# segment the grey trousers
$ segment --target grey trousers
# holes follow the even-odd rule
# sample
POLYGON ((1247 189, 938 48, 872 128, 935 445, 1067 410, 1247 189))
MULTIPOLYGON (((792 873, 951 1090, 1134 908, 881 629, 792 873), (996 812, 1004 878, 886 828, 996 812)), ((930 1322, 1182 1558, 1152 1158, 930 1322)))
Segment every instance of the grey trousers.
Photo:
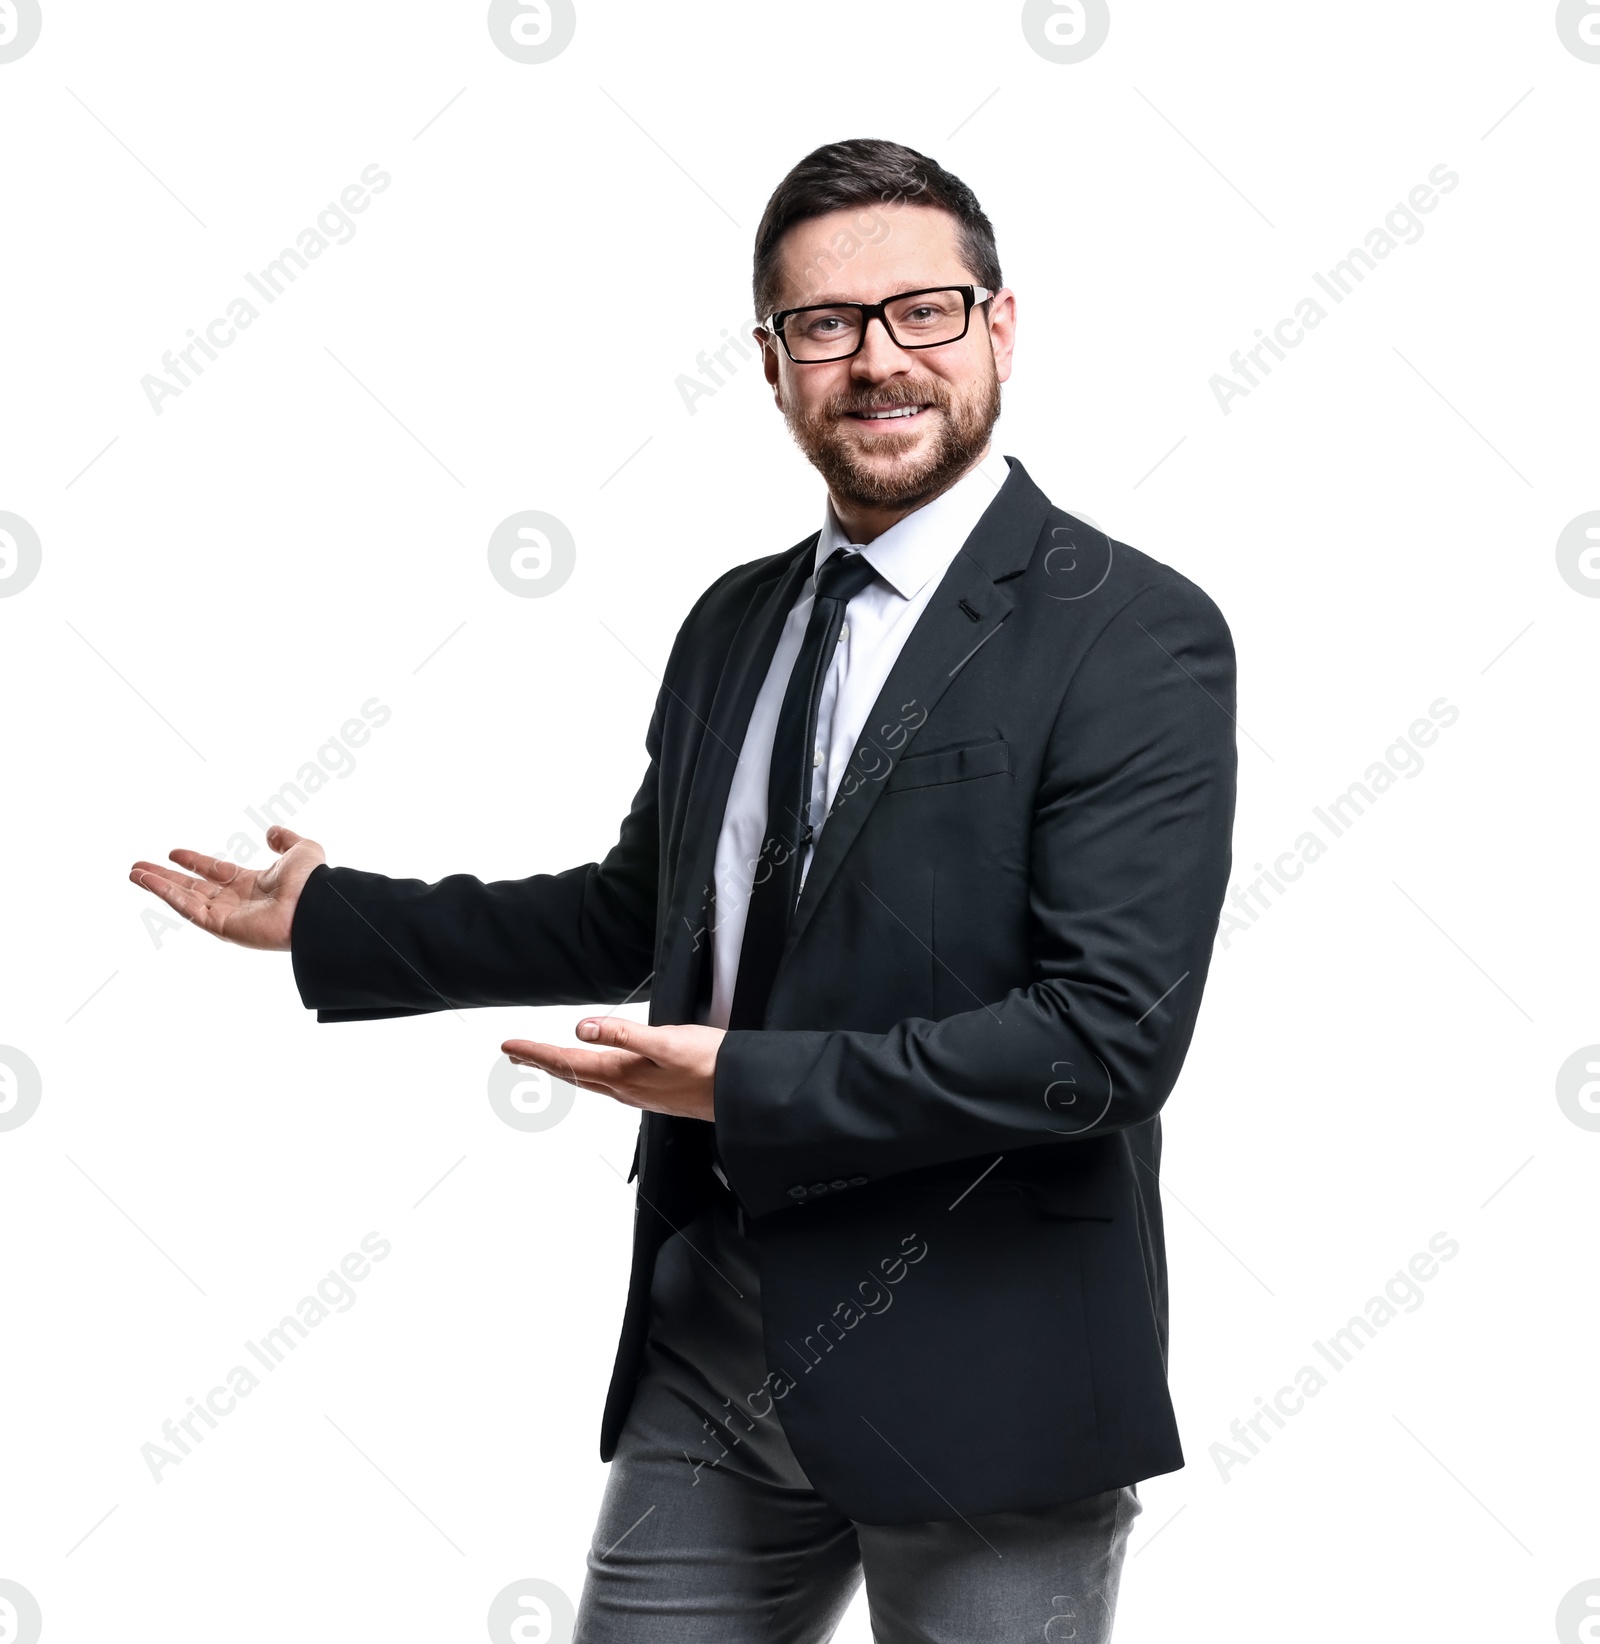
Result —
POLYGON ((609 1475, 577 1619, 573 1644, 809 1644, 830 1639, 863 1578, 877 1644, 1104 1644, 1109 1641, 1128 1532, 1141 1507, 1132 1485, 1053 1508, 888 1527, 855 1523, 828 1506, 812 1489, 773 1413, 757 1419, 742 1401, 765 1381, 755 1248, 738 1227, 731 1201, 723 1200, 661 1248, 652 1288, 652 1324, 645 1366, 609 1475))

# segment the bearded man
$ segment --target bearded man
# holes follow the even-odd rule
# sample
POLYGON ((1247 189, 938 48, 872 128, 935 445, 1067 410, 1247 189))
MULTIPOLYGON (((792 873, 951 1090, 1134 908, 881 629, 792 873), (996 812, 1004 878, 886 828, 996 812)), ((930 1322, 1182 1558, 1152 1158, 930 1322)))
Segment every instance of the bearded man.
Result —
POLYGON ((397 880, 325 863, 320 846, 277 827, 274 865, 259 875, 187 850, 132 877, 225 939, 290 951, 301 998, 328 1022, 477 1006, 649 1003, 648 1027, 603 1014, 579 1022, 577 1048, 510 1040, 508 1057, 642 1110, 632 1279, 600 1443, 612 1465, 576 1628, 580 1644, 825 1641, 864 1578, 876 1640, 1108 1639, 1138 1481, 1183 1465, 1167 1383, 1167 1284, 1159 1194, 1160 1118, 1194 1029, 1229 868, 1235 777, 1233 646, 1217 607, 1184 576, 1052 505, 1013 457, 993 475, 988 450, 1016 340, 1016 297, 1003 285, 991 224, 968 187, 927 157, 892 142, 853 140, 817 149, 778 184, 756 234, 754 284, 765 377, 792 435, 827 485, 821 528, 792 547, 727 571, 682 622, 645 740, 648 767, 616 844, 601 862, 512 882, 397 880))

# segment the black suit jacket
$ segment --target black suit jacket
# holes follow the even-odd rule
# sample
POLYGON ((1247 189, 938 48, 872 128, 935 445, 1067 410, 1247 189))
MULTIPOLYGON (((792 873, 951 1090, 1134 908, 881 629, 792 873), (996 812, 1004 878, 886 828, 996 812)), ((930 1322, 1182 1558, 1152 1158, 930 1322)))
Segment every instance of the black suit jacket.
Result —
MULTIPOLYGON (((714 1124, 646 1114, 640 1128, 633 1273, 600 1449, 610 1459, 638 1378, 656 1251, 709 1201, 711 1136, 759 1246, 768 1377, 762 1388, 724 1390, 754 1420, 775 1413, 815 1488, 852 1519, 880 1524, 944 1519, 1065 1502, 1183 1466, 1166 1380, 1167 1285, 1158 1181, 1161 1109, 1179 1074, 1196 1018, 1227 878, 1235 788, 1234 659, 1227 624, 1204 592, 1171 569, 1052 506, 1013 458, 1009 476, 945 575, 893 668, 839 789, 803 888, 763 1030, 729 1032, 717 1057, 714 1124)), ((715 581, 681 625, 645 742, 650 764, 615 846, 602 862, 508 883, 455 875, 433 885, 320 866, 306 884, 292 932, 295 979, 323 1022, 477 1005, 614 1003, 648 996, 652 1023, 694 1022, 704 992, 714 852, 738 751, 784 621, 810 573, 816 536, 715 581)))

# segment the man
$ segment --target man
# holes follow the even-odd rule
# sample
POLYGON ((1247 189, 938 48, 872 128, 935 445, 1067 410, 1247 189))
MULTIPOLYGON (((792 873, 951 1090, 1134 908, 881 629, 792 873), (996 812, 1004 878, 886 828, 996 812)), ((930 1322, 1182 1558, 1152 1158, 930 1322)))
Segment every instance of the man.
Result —
POLYGON ((515 882, 403 881, 326 865, 320 847, 279 827, 268 838, 281 857, 260 875, 184 850, 171 857, 198 877, 139 862, 132 877, 207 930, 245 945, 289 949, 302 999, 329 1022, 473 1005, 650 1002, 648 1028, 604 1014, 578 1025, 589 1050, 510 1040, 508 1056, 641 1109, 633 1274, 600 1448, 613 1463, 577 1625, 582 1642, 826 1640, 863 1575, 878 1640, 1108 1639, 1137 1481, 1183 1465, 1166 1383, 1167 1297, 1159 1194, 1160 1115, 1192 1036, 1229 865, 1235 770, 1232 642, 1216 606, 1179 574, 1052 506, 1015 460, 998 492, 980 469, 1011 366, 1016 320, 988 221, 968 187, 926 157, 887 141, 850 141, 817 149, 778 185, 757 232, 754 282, 765 377, 796 441, 828 484, 824 527, 791 549, 731 570, 702 595, 679 630, 646 739, 649 766, 616 845, 601 863, 515 882))

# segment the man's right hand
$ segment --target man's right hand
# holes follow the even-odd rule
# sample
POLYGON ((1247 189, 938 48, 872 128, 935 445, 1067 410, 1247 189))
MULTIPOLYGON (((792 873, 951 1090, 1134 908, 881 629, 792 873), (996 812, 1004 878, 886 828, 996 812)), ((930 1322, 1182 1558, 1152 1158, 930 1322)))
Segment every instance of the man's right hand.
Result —
POLYGON ((294 914, 301 890, 314 868, 326 861, 322 846, 278 825, 271 827, 265 838, 279 858, 259 873, 185 848, 170 851, 170 860, 202 877, 177 873, 165 865, 144 861, 134 863, 129 878, 167 903, 183 917, 220 938, 249 948, 288 952, 294 914))

